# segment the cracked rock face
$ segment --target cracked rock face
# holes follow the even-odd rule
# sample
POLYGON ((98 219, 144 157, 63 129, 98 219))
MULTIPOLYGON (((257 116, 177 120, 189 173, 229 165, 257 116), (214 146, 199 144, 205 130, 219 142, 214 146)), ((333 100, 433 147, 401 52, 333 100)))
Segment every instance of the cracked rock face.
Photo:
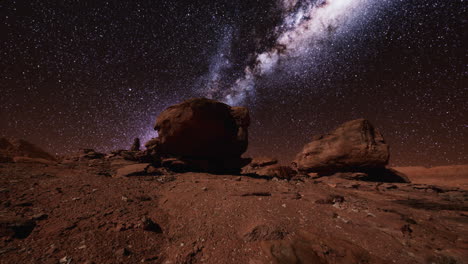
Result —
POLYGON ((293 163, 297 170, 303 172, 326 172, 349 171, 358 171, 370 169, 383 168, 388 164, 389 156, 389 147, 385 142, 381 133, 376 129, 372 125, 368 120, 362 119, 358 119, 347 122, 328 134, 316 137, 309 143, 305 145, 303 149, 296 157, 293 163))

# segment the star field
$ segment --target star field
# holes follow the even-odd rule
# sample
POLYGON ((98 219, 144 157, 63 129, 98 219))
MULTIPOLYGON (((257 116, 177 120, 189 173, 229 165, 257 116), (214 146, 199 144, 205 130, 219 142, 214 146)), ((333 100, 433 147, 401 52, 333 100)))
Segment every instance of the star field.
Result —
POLYGON ((351 8, 328 11, 326 5, 349 3, 345 0, 311 1, 191 1, 187 4, 180 1, 33 1, 6 1, 0 1, 0 135, 11 136, 27 139, 54 153, 62 154, 76 151, 80 148, 93 148, 103 151, 129 147, 136 136, 144 142, 157 134, 151 129, 156 116, 168 106, 192 97, 205 96, 228 102, 226 95, 247 91, 236 103, 248 107, 251 113, 249 156, 263 155, 276 157, 287 163, 313 135, 325 133, 346 121, 363 117, 369 119, 383 134, 391 145, 391 165, 423 165, 468 164, 467 144, 468 140, 468 93, 466 67, 466 4, 461 0, 356 0, 351 8), (323 20, 329 23, 323 28, 314 20, 317 13, 308 7, 316 8, 323 20), (253 75, 242 91, 237 80, 244 80, 253 75), (314 15, 297 16, 307 9, 314 15), (291 32, 301 36, 292 38, 291 32), (328 19, 334 14, 338 19, 328 19))

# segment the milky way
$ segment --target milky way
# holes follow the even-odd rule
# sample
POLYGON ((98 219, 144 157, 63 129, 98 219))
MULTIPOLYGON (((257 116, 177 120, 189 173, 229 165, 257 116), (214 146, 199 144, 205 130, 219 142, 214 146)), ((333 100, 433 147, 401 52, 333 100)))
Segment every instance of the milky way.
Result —
POLYGON ((133 0, 105 1, 72 0, 54 1, 31 0, 25 1, 2 0, 0 8, 0 135, 19 137, 33 142, 53 153, 62 154, 88 148, 106 151, 129 147, 136 136, 143 142, 157 135, 152 127, 156 116, 168 106, 193 97, 210 97, 234 105, 243 105, 249 108, 252 118, 248 156, 274 156, 286 163, 315 135, 325 133, 350 119, 367 118, 383 133, 391 148, 391 165, 435 165, 468 163, 468 149, 466 50, 466 3, 460 0, 318 0, 246 1, 228 0, 206 1, 133 0))
POLYGON ((214 71, 210 68, 210 73, 213 79, 207 94, 211 98, 213 93, 220 93, 222 98, 217 98, 231 105, 241 105, 247 96, 254 96, 255 83, 258 78, 272 73, 281 61, 286 61, 303 60, 304 56, 313 52, 319 52, 325 39, 331 38, 337 34, 344 34, 352 28, 359 16, 368 16, 369 1, 365 0, 320 0, 316 1, 304 0, 284 0, 278 3, 282 12, 282 22, 276 26, 273 32, 275 40, 272 47, 268 47, 265 51, 255 55, 254 64, 245 67, 243 76, 237 79, 231 87, 219 87, 220 79, 223 75, 223 68, 229 67, 229 44, 223 41, 222 50, 219 58, 214 60, 214 71))

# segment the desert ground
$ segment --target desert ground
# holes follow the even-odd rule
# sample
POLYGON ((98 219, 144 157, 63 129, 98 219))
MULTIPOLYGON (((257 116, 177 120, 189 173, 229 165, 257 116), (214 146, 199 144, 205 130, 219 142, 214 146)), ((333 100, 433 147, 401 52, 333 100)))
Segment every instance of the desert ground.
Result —
POLYGON ((283 179, 242 175, 219 175, 204 173, 167 173, 160 175, 113 177, 116 169, 131 162, 119 160, 92 159, 88 161, 69 162, 47 165, 36 163, 2 163, 0 169, 2 236, 0 255, 0 263, 246 263, 466 263, 468 252, 467 166, 457 168, 465 174, 457 179, 451 187, 449 181, 432 179, 425 185, 422 175, 407 173, 413 183, 394 183, 362 182, 335 177, 283 179))

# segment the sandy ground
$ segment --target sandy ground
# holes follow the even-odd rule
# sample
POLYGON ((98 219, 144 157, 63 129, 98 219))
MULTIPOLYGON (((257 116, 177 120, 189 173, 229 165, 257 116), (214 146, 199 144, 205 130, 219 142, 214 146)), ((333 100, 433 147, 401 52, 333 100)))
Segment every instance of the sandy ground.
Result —
POLYGON ((0 195, 1 199, 0 224, 0 263, 210 263, 391 263, 468 263, 468 197, 466 177, 452 185, 447 181, 434 181, 432 175, 426 185, 422 176, 409 175, 413 183, 384 183, 351 181, 333 177, 315 179, 303 178, 293 181, 234 175, 216 175, 200 173, 171 174, 156 176, 112 177, 117 167, 104 160, 53 165, 26 163, 0 163, 0 195))

